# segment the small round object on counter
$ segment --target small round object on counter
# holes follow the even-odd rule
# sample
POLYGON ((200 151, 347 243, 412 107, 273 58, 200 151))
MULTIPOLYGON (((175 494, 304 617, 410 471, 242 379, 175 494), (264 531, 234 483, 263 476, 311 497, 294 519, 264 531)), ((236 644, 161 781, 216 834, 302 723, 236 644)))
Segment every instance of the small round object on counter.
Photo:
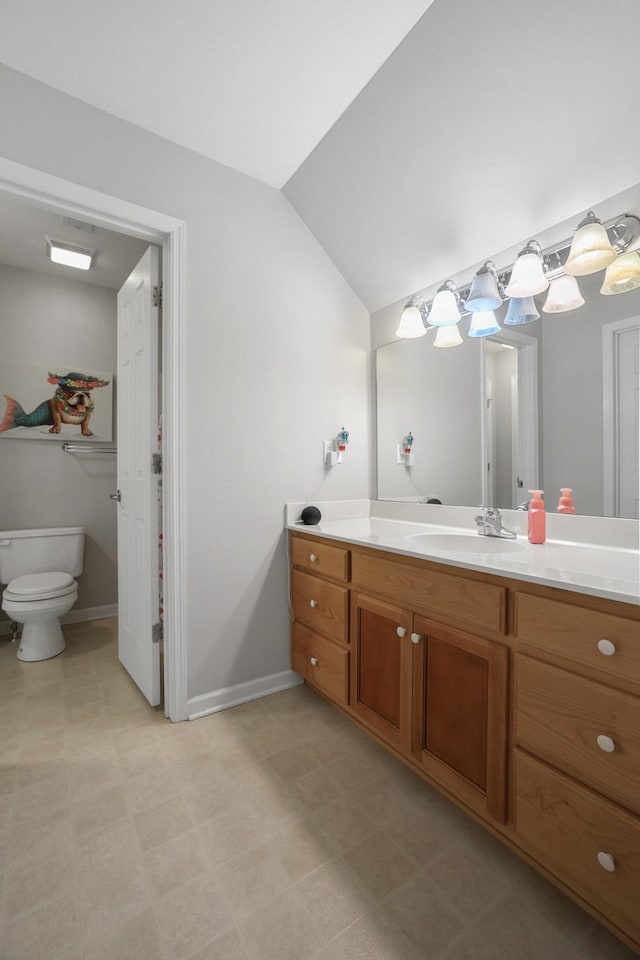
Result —
POLYGON ((321 512, 316 506, 307 506, 302 510, 301 517, 302 522, 306 525, 314 525, 319 523, 321 519, 321 512))

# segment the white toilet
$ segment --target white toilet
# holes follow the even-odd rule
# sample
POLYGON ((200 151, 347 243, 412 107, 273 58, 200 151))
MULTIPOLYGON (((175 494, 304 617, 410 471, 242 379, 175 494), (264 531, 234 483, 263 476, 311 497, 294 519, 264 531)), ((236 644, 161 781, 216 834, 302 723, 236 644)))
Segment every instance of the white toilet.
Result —
POLYGON ((77 598, 77 584, 74 578, 82 573, 85 532, 83 527, 65 527, 0 532, 0 583, 8 584, 2 595, 2 610, 14 621, 24 625, 17 658, 24 661, 38 661, 55 657, 65 649, 65 643, 59 619, 70 611, 77 598))

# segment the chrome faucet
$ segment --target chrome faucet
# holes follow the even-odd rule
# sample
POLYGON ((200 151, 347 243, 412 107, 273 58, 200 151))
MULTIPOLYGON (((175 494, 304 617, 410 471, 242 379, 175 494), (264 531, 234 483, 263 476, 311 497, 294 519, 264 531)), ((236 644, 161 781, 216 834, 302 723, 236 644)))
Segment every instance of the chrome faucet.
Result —
POLYGON ((510 539, 516 539, 516 532, 508 529, 504 527, 501 514, 499 509, 495 507, 483 507, 480 508, 482 512, 474 518, 478 528, 478 534, 484 536, 496 537, 510 539))

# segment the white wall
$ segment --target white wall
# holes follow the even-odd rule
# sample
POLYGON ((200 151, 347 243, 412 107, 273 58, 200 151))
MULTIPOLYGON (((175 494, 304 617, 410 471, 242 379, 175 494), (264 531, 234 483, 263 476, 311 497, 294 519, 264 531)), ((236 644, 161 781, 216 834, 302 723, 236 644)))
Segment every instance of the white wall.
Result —
POLYGON ((455 349, 438 349, 432 346, 435 334, 432 329, 425 337, 413 340, 398 340, 377 349, 377 441, 378 481, 377 496, 382 499, 436 498, 449 505, 481 503, 481 432, 480 428, 481 342, 477 339, 467 339, 455 349), (414 437, 414 466, 408 467, 396 463, 396 445, 410 429, 414 437))
POLYGON ((369 496, 369 318, 367 312, 282 193, 5 68, 0 68, 0 98, 3 114, 2 153, 11 159, 187 221, 186 416, 186 528, 189 697, 288 669, 289 636, 283 502, 369 496), (334 435, 345 424, 352 438, 344 464, 328 473, 322 464, 322 440, 334 435))
MULTIPOLYGON (((61 451, 61 443, 13 438, 7 432, 0 441, 0 529, 65 525, 84 525, 87 531, 83 574, 79 579, 79 596, 75 610, 117 603, 117 558, 115 509, 107 494, 115 488, 115 458, 65 455, 61 451)), ((113 371, 116 367, 116 291, 60 277, 54 278, 38 272, 0 265, 0 338, 2 363, 37 364, 45 367, 67 357, 71 369, 113 371)))

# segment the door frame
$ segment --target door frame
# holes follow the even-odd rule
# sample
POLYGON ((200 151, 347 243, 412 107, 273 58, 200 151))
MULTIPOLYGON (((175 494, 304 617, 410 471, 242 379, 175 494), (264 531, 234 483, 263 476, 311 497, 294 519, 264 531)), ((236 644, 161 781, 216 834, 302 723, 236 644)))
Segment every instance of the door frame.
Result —
MULTIPOLYGON (((519 444, 518 457, 526 476, 531 478, 531 490, 539 486, 540 464, 539 437, 538 338, 514 330, 503 328, 500 332, 487 339, 504 344, 517 348, 519 444), (528 436, 530 443, 524 442, 528 436)), ((483 418, 481 434, 481 451, 483 460, 482 483, 482 502, 488 504, 488 482, 486 471, 488 437, 483 418)), ((481 401, 483 412, 486 408, 487 395, 485 347, 484 340, 481 355, 481 401)))
POLYGON ((635 316, 604 324, 602 328, 603 368, 603 516, 616 518, 619 507, 618 466, 618 424, 619 412, 618 375, 619 335, 626 330, 637 327, 640 322, 640 317, 635 316))
POLYGON ((4 158, 0 157, 0 192, 30 201, 59 213, 81 219, 87 219, 101 227, 149 241, 162 247, 163 308, 162 313, 163 507, 164 623, 164 679, 165 713, 173 722, 187 719, 187 674, 185 574, 186 562, 184 545, 185 519, 184 478, 185 474, 183 385, 186 381, 184 349, 185 305, 185 222, 178 219, 4 158))

